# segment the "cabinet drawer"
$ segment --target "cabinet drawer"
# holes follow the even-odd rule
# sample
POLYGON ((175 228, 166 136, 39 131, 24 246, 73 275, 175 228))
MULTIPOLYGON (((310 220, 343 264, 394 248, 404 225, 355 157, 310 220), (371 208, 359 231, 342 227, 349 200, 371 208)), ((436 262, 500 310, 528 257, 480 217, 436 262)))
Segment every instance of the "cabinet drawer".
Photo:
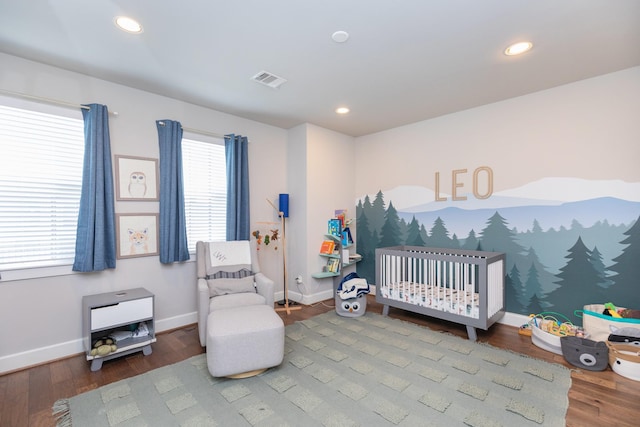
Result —
POLYGON ((153 317, 153 297, 120 302, 115 304, 91 309, 91 330, 96 330, 124 324, 131 323, 141 320, 148 319, 153 317))

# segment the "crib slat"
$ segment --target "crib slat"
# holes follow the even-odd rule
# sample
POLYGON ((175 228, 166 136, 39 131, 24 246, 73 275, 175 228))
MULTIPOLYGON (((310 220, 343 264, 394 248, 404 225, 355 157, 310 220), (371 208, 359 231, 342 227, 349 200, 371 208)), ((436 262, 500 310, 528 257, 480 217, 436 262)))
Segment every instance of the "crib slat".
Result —
POLYGON ((475 327, 486 329, 497 320, 504 311, 504 261, 505 257, 503 253, 420 247, 401 247, 376 248, 376 284, 380 289, 376 294, 376 299, 381 303, 467 325, 470 339, 475 339, 475 327))

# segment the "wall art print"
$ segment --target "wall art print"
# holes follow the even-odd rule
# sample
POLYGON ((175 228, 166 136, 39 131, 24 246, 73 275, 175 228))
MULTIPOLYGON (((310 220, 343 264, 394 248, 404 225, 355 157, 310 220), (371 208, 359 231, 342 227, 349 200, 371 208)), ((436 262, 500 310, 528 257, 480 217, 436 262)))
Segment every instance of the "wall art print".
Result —
POLYGON ((159 214, 154 214, 137 213, 135 214, 116 214, 117 254, 117 259, 159 255, 158 231, 159 227, 159 214))
POLYGON ((573 178, 545 178, 520 187, 495 193, 486 200, 475 199, 471 193, 464 202, 436 202, 432 190, 414 186, 399 187, 363 196, 357 200, 357 250, 364 258, 357 266, 357 273, 375 284, 375 248, 401 245, 458 248, 505 252, 507 256, 506 283, 506 311, 526 315, 548 311, 561 313, 580 325, 582 320, 573 313, 588 304, 611 302, 619 306, 640 309, 640 184, 616 180, 598 181, 573 178))
POLYGON ((158 159, 117 155, 115 157, 116 193, 116 200, 121 201, 159 201, 158 172, 158 159))

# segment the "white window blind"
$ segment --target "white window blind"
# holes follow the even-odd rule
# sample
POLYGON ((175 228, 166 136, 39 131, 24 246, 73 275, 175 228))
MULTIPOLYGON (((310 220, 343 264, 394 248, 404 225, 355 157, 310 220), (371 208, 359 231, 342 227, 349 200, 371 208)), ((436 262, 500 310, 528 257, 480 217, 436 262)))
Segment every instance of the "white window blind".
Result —
POLYGON ((187 234, 189 251, 194 254, 197 241, 226 241, 226 194, 227 190, 225 149, 223 140, 215 139, 208 141, 197 140, 193 136, 191 139, 183 138, 182 142, 183 172, 187 234))
POLYGON ((17 269, 72 264, 75 253, 76 231, 82 180, 84 145, 83 121, 79 110, 74 114, 76 118, 59 115, 4 105, 0 105, 0 269, 17 269))

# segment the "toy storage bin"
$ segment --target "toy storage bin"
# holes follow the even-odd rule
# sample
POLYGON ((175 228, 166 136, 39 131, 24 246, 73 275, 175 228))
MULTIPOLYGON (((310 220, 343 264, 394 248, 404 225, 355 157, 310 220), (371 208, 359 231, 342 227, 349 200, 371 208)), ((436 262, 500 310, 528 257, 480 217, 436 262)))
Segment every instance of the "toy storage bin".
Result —
POLYGON ((607 345, 609 348, 609 364, 614 372, 631 380, 640 381, 640 347, 630 344, 613 343, 607 340, 607 345))
POLYGON ((370 287, 366 280, 360 277, 354 272, 345 276, 340 283, 335 292, 335 309, 337 314, 344 317, 358 317, 365 314, 367 305, 367 295, 370 291, 370 287))
POLYGON ((532 333, 531 338, 533 344, 547 351, 549 351, 562 356, 561 337, 556 336, 541 329, 535 325, 532 325, 532 333))
POLYGON ((577 336, 580 338, 589 338, 581 328, 575 326, 564 316, 558 313, 549 312, 546 312, 531 316, 529 323, 531 327, 531 338, 533 344, 545 350, 559 355, 563 355, 561 343, 561 337, 570 336, 577 336), (556 317, 564 318, 564 322, 558 321, 556 317))
POLYGON ((560 337, 562 353, 566 361, 577 367, 593 371, 602 371, 606 369, 608 364, 608 355, 609 351, 606 343, 601 341, 597 342, 589 339, 572 336, 560 337))

